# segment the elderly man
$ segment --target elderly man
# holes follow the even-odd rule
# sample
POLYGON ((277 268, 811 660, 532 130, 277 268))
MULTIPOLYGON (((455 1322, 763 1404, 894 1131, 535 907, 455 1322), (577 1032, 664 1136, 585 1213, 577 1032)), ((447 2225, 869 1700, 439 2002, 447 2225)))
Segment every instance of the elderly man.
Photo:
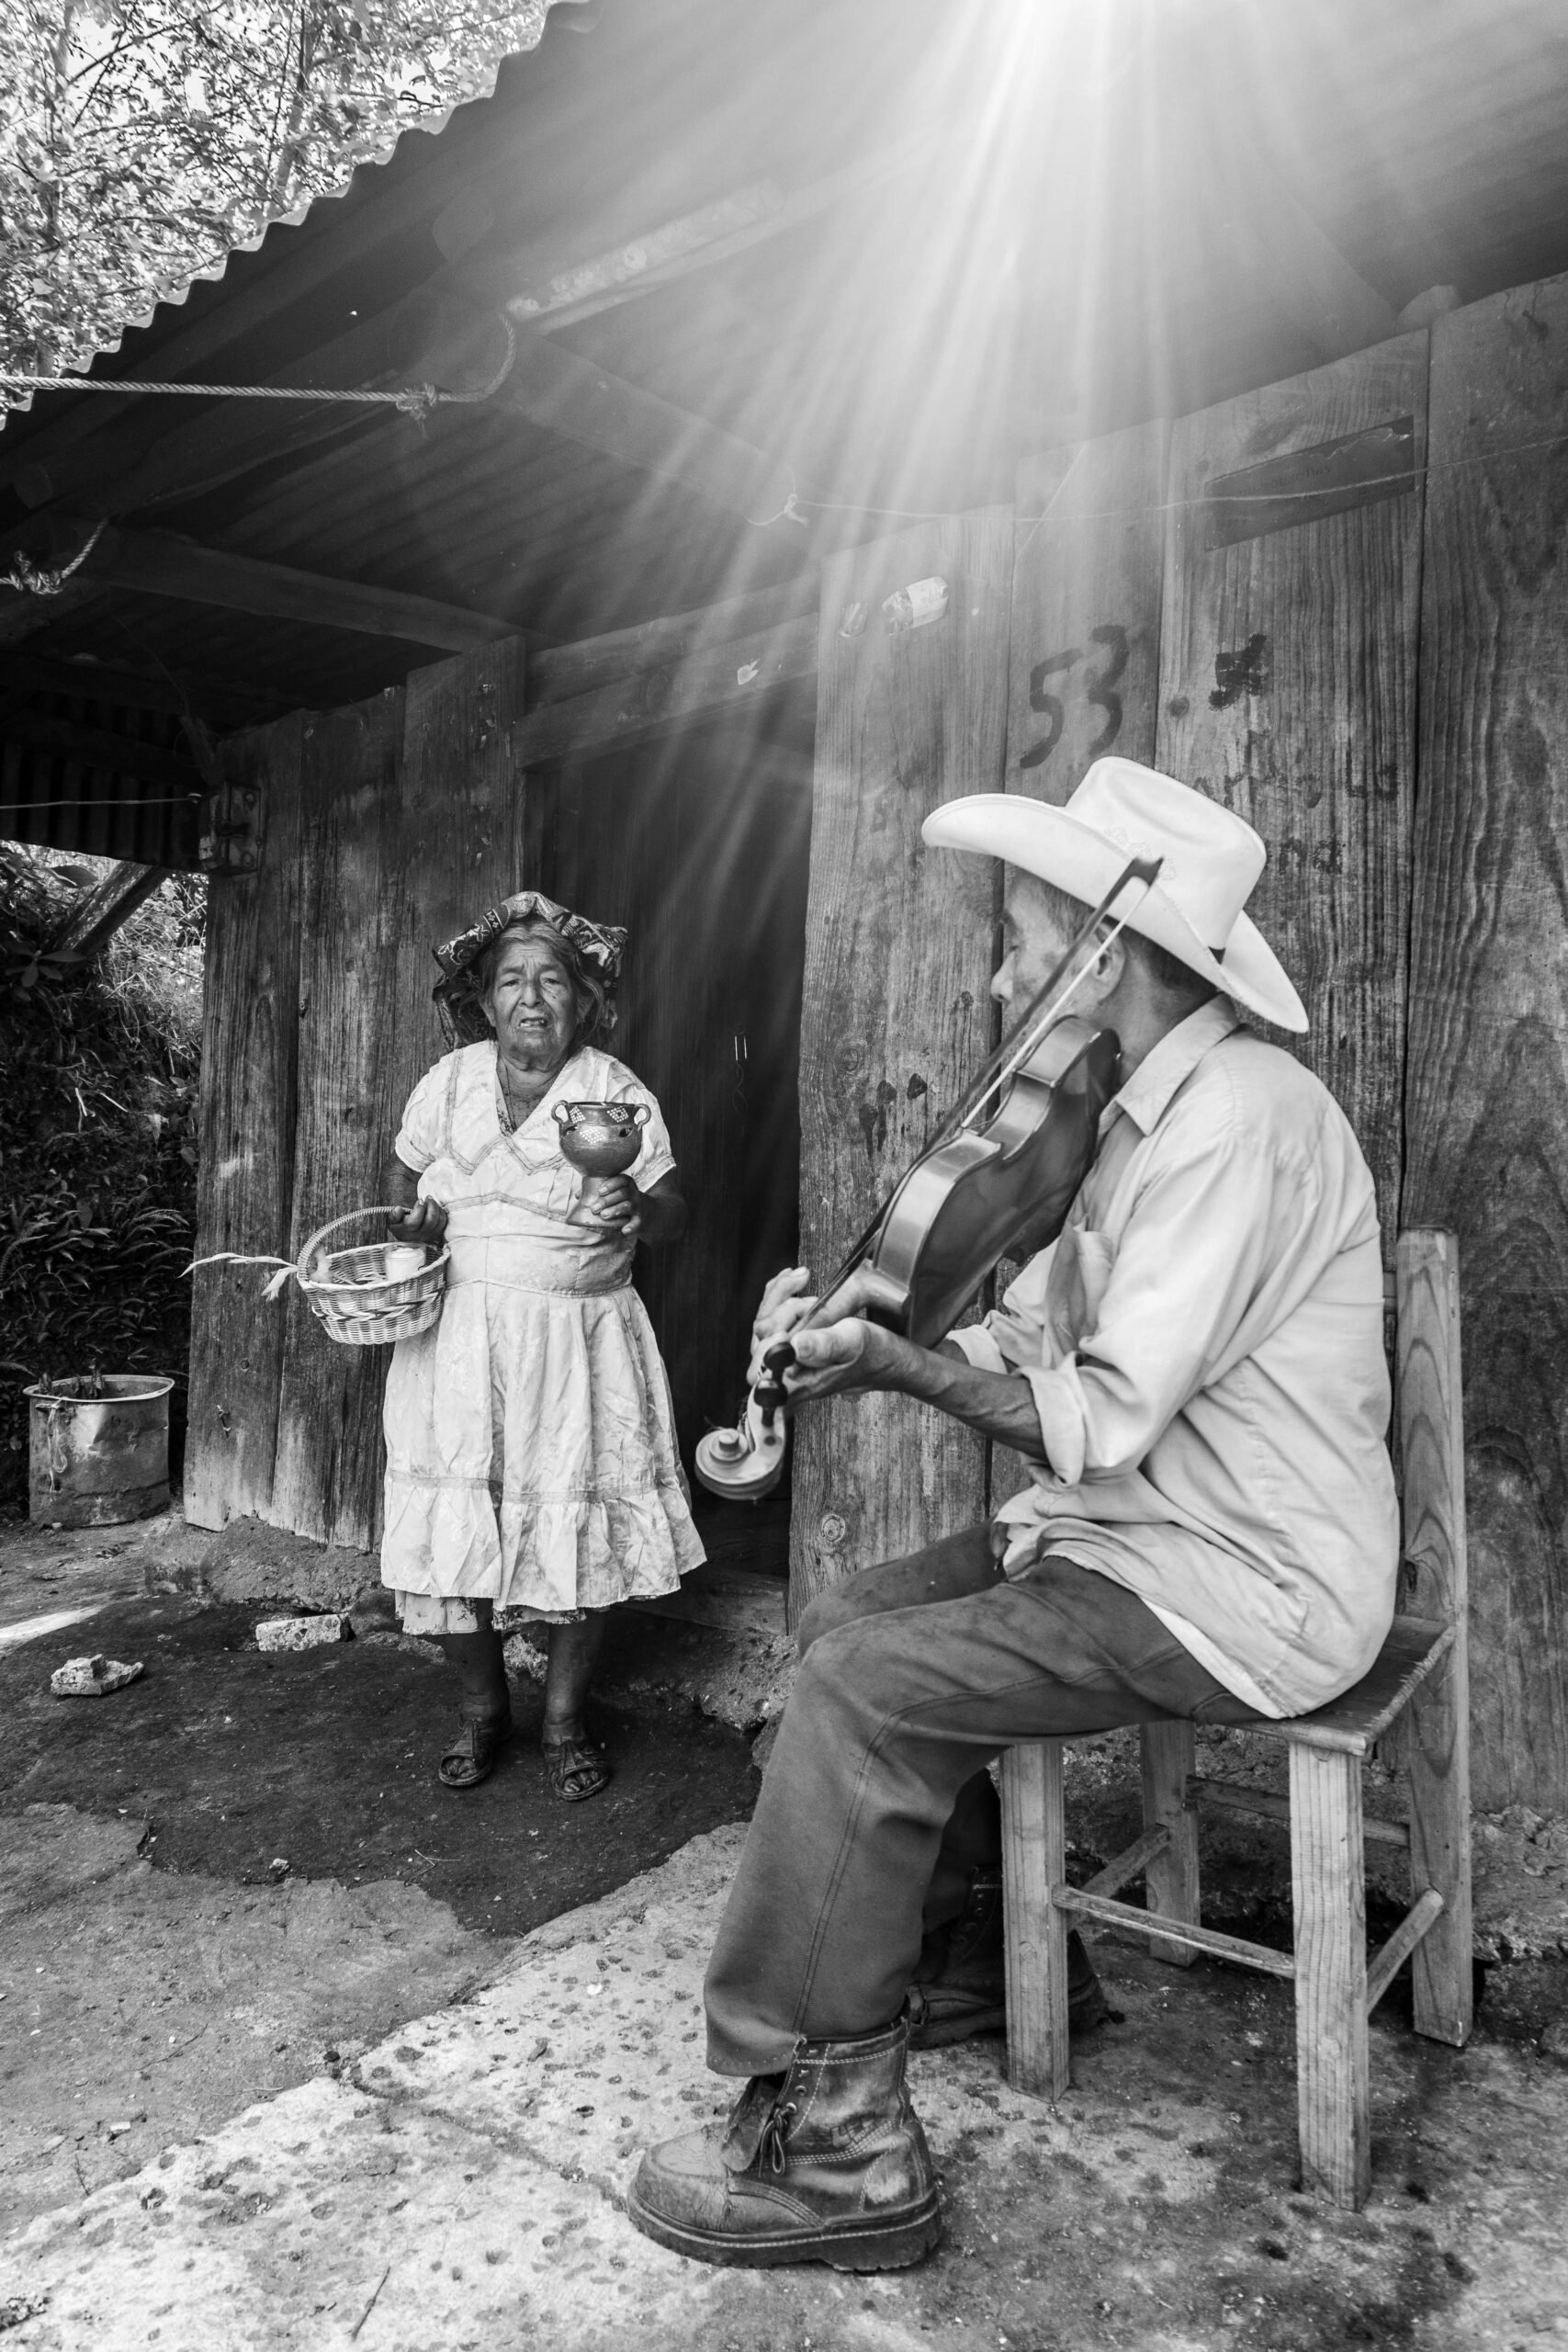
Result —
MULTIPOLYGON (((702 2260, 758 2265, 818 2259, 861 2270, 917 2261, 940 2237, 938 2187, 903 2078, 909 2034, 942 2041, 1002 2023, 998 1810, 985 1766, 1010 1744, 1170 1717, 1232 1724, 1316 1708, 1360 1679, 1393 1617, 1397 1546, 1375 1192, 1352 1131, 1329 1093, 1297 1060, 1242 1026, 1245 1012, 1297 1033, 1308 1025, 1294 989, 1242 908, 1264 865, 1263 842, 1239 818, 1172 779, 1122 759, 1098 761, 1063 810, 1010 795, 958 799, 927 820, 928 842, 1007 860, 1009 949, 996 993, 1027 1001, 1131 855, 1160 857, 1160 879, 1101 947, 1073 1006, 1120 1040, 1119 1091, 1103 1118, 1098 1154, 1058 1241, 1030 1261, 996 1312, 930 1351, 853 1315, 796 1336, 795 1396, 883 1389, 911 1395, 1026 1456, 1032 1483, 983 1526, 862 1575, 815 1603, 801 1626, 801 1664, 706 1976, 710 2065, 746 2083, 723 2132, 686 2135, 646 2154, 628 2205, 650 2237, 702 2260)), ((758 1325, 761 1345, 795 1328, 809 1307, 799 1272, 771 1284, 758 1325)), ((1074 2018, 1092 2022, 1100 1996, 1086 1952, 1072 1952, 1074 2018)))

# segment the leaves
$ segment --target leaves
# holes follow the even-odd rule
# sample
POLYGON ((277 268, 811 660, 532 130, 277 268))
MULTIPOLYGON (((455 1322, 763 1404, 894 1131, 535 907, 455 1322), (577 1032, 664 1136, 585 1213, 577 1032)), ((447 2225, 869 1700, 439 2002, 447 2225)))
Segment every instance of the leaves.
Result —
POLYGON ((25 1383, 39 1374, 73 1375, 92 1371, 182 1371, 188 1349, 189 1285, 181 1279, 193 1240, 204 887, 197 877, 173 876, 132 916, 99 960, 51 957, 39 950, 82 891, 95 887, 97 868, 0 844, 0 993, 10 982, 10 1001, 0 1008, 0 1085, 6 1109, 0 1133, 0 1318, 6 1355, 0 1366, 0 1501, 19 1502, 26 1443, 25 1383))
POLYGON ((384 154, 400 132, 487 88, 500 58, 538 41, 550 0, 7 0, 0 19, 0 365, 37 373, 82 368, 163 296, 181 297, 189 279, 315 197, 343 187, 358 162, 384 154))

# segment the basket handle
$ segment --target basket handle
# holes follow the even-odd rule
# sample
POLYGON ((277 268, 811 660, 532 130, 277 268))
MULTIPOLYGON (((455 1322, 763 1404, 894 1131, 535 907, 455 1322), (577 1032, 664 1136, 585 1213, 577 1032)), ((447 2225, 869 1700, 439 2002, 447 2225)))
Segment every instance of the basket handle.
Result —
POLYGON ((305 1278, 313 1253, 328 1234, 360 1218, 379 1216, 400 1216, 408 1213, 405 1204, 374 1204, 349 1212, 326 1223, 309 1238, 300 1251, 297 1261, 297 1271, 301 1279, 305 1278))

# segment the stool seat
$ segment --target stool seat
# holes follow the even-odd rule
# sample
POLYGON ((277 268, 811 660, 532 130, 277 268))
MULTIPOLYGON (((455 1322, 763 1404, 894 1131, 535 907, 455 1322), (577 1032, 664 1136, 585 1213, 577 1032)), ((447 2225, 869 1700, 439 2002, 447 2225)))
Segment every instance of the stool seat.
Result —
POLYGON ((1011 1748, 1002 1758, 1002 1790, 1010 2075, 1016 2087, 1058 2099, 1069 2086, 1066 1935, 1070 1920, 1094 1920, 1145 1938, 1154 1957, 1182 1966, 1201 1952, 1292 1981, 1295 1994, 1298 2112, 1303 2185, 1358 2209, 1371 2189, 1368 2018, 1407 1958, 1414 1967, 1414 2027, 1426 2036, 1461 2047, 1472 2022, 1465 1533, 1457 1250, 1452 1235, 1411 1231, 1398 1239, 1396 1381, 1404 1479, 1404 1585, 1425 1608, 1395 1618, 1371 1670, 1349 1691, 1307 1715, 1245 1725, 1247 1738, 1281 1744, 1289 1755, 1290 1795, 1198 1773, 1194 1724, 1171 1718, 1141 1725, 1144 1834, 1079 1889, 1067 1884, 1062 1738, 1011 1748), (1258 1815, 1288 1823, 1292 1846, 1293 1951, 1286 1953, 1203 1926, 1200 1911, 1198 1824, 1202 1808, 1258 1815), (1408 1852, 1414 1901, 1378 1954, 1367 1956, 1363 1851, 1368 1836, 1408 1852), (1406 1822, 1364 1818, 1360 1768, 1394 1726, 1409 1809, 1406 1822), (1142 1907, 1118 1898, 1140 1876, 1146 1894, 1142 1907))
POLYGON ((1443 1621, 1397 1614, 1371 1668, 1352 1689, 1312 1713, 1298 1717, 1260 1721, 1247 1729, 1256 1736, 1367 1758, 1455 1642, 1456 1627, 1443 1621))

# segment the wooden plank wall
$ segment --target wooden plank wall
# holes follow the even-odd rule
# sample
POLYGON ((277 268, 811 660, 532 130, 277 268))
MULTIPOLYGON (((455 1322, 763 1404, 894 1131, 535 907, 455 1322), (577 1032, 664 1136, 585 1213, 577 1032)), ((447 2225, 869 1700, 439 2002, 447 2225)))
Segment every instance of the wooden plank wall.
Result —
MULTIPOLYGON (((919 823, 942 799, 1002 786, 1013 524, 1010 509, 994 509, 918 528, 833 558, 824 566, 819 642, 816 769, 801 1045, 802 1261, 825 1278, 991 1041, 997 876, 982 862, 924 856, 919 823), (950 607, 944 619, 902 635, 887 632, 881 605, 896 589, 933 574, 948 580, 950 607), (864 627, 852 635, 854 605, 864 607, 864 627)), ((877 1396, 802 1410, 795 1422, 791 1598, 795 1608, 842 1576, 975 1522, 985 1513, 986 1451, 978 1437, 902 1399, 877 1396)))
MULTIPOLYGON (((375 1080, 391 1001, 385 910, 397 862, 397 768, 401 748, 402 695, 394 690, 355 706, 307 717, 300 775, 300 941, 297 1103, 288 1255, 297 1255, 317 1227, 349 1209, 377 1203, 386 1140, 377 1113, 375 1080)), ((270 1520, 308 1536, 363 1547, 373 1542, 376 1522, 374 1470, 385 1369, 382 1351, 344 1347, 329 1340, 292 1283, 280 1302, 286 1321, 270 1520)))
POLYGON ((1469 1528, 1474 1793, 1479 1803, 1561 1810, 1568 1785, 1568 277, 1493 297, 1441 319, 1433 331, 1430 453, 1421 659, 1421 741, 1405 1120, 1409 1148, 1404 1221, 1451 1227, 1460 1238, 1469 1528))
MULTIPOLYGON (((256 786, 266 795, 267 833, 260 870, 216 881, 209 890, 205 966, 201 1138, 195 1256, 218 1252, 281 1253, 287 1250, 292 1206, 299 955, 299 785, 305 718, 298 712, 272 726, 231 737, 221 750, 225 776, 237 786, 256 786)), ((219 1529, 232 1516, 266 1516, 271 1505, 285 1324, 283 1313, 257 1304, 265 1277, 254 1268, 212 1266, 194 1272, 189 1407, 184 1476, 184 1510, 192 1524, 219 1529)))
POLYGON ((1425 435, 1427 336, 1417 333, 1179 421, 1172 440, 1156 763, 1235 808, 1265 837, 1269 862, 1248 906, 1307 1004, 1313 1030, 1297 1047, 1348 1113, 1374 1172, 1391 1263, 1403 1167, 1403 1091, 1422 508, 1416 489, 1212 548, 1207 492, 1214 479, 1411 416, 1418 461, 1425 435))
MULTIPOLYGON (((523 706, 523 647, 509 641, 412 673, 406 685, 333 714, 301 714, 225 744, 225 772, 265 787, 266 831, 261 873, 216 885, 209 950, 203 1176, 197 1254, 218 1249, 294 1254, 327 1218, 381 1199, 384 1166, 408 1091, 445 1047, 432 1001, 432 946, 523 880, 524 779, 513 745, 523 706)), ((379 1540, 383 1351, 346 1349, 328 1340, 292 1287, 276 1306, 262 1304, 260 1270, 224 1268, 197 1274, 186 1516, 208 1527, 247 1514, 330 1543, 367 1547, 379 1540)))

